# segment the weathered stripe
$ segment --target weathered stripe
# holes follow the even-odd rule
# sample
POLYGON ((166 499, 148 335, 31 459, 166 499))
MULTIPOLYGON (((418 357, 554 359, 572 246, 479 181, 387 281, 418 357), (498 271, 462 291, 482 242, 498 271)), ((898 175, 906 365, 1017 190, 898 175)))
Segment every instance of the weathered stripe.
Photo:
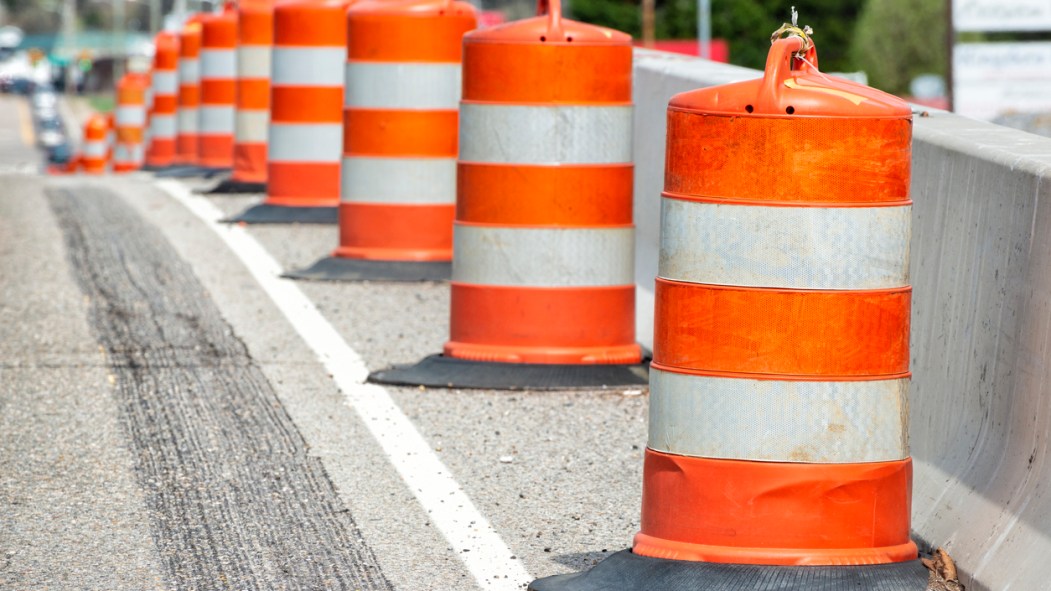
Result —
POLYGON ((237 52, 233 49, 206 49, 201 51, 200 57, 201 71, 201 77, 209 79, 237 79, 237 52))
POLYGON ((346 63, 346 79, 345 106, 350 108, 387 109, 455 110, 459 107, 461 89, 461 66, 457 63, 409 63, 352 61, 346 63))
POLYGON ((259 46, 251 46, 245 45, 238 48, 237 53, 237 61, 238 77, 241 79, 269 79, 271 75, 271 48, 269 45, 259 46))
POLYGON ((602 164, 632 162, 632 109, 631 105, 617 106, 542 106, 499 105, 462 102, 460 109, 460 160, 467 162, 537 164, 602 164))
POLYGON ((773 207, 696 202, 664 197, 661 207, 661 240, 659 276, 677 281, 722 285, 809 289, 878 289, 908 285, 911 206, 830 208, 810 207, 773 207))
POLYGON ((269 148, 268 157, 270 161, 285 162, 320 163, 339 163, 342 156, 342 124, 281 124, 271 122, 269 129, 269 148))
POLYGON ((203 106, 199 108, 199 129, 202 134, 224 134, 231 135, 234 133, 235 111, 233 105, 227 106, 203 106))
POLYGON ((908 456, 907 433, 909 379, 821 382, 736 379, 675 373, 650 368, 649 448, 662 452, 697 457, 762 461, 816 463, 851 463, 901 460, 908 456))
POLYGON ((178 73, 174 71, 155 71, 152 75, 152 88, 155 95, 175 95, 178 90, 178 73))
POLYGON ((532 287, 620 286, 634 284, 634 229, 630 227, 602 228, 571 228, 497 227, 456 223, 454 227, 454 255, 452 281, 471 284, 532 287))
POLYGON ((270 124, 269 111, 245 110, 237 110, 235 116, 235 136, 238 143, 259 142, 263 143, 267 142, 269 122, 270 124))
POLYGON ((456 160, 452 158, 402 158, 344 157, 342 162, 341 185, 341 197, 344 202, 375 203, 390 204, 401 203, 424 204, 453 204, 456 200, 456 160))
POLYGON ((342 87, 344 83, 345 48, 340 47, 274 47, 272 54, 272 84, 276 86, 319 86, 342 87))
POLYGON ((128 106, 118 106, 115 111, 115 122, 117 126, 124 127, 144 127, 146 120, 146 112, 144 106, 140 105, 128 106))
POLYGON ((200 75, 200 64, 198 59, 180 59, 178 65, 178 77, 180 85, 195 85, 199 83, 200 75))

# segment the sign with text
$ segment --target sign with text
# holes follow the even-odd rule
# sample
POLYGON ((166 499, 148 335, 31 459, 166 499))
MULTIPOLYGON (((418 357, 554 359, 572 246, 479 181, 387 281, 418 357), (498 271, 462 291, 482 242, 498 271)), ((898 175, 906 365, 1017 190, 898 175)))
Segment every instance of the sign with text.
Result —
POLYGON ((1051 42, 1022 42, 1018 43, 968 43, 956 45, 953 58, 954 78, 954 111, 958 114, 978 119, 991 120, 1001 115, 1016 113, 1042 113, 1051 112, 1051 42))
POLYGON ((953 18, 954 28, 959 31, 1051 31, 1051 0, 953 0, 953 18))

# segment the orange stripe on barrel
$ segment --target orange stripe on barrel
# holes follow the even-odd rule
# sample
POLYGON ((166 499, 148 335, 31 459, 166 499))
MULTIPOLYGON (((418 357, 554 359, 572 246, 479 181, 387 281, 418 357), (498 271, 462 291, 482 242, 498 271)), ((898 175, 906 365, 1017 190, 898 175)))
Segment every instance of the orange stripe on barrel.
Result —
POLYGON ((465 222, 499 224, 604 226, 632 224, 633 166, 629 164, 611 165, 535 166, 513 164, 488 164, 460 162, 457 169, 457 219, 465 222))
POLYGON ((241 182, 267 182, 267 170, 266 166, 267 156, 267 143, 240 143, 233 146, 233 166, 234 170, 231 176, 233 180, 241 182))
POLYGON ((340 163, 336 163, 268 162, 268 192, 266 203, 273 205, 300 206, 304 207, 323 206, 336 206, 339 202, 340 163))
POLYGON ((269 109, 270 97, 270 79, 238 79, 236 88, 237 96, 237 108, 241 110, 265 110, 269 109))
POLYGON ((776 565, 847 565, 888 563, 916 559, 917 548, 909 538, 912 473, 912 460, 850 464, 810 464, 712 459, 664 454, 647 448, 644 467, 641 533, 636 537, 633 552, 641 555, 679 560, 776 565))
POLYGON ((427 261, 450 261, 452 256, 453 205, 340 203, 339 215, 340 247, 335 251, 334 256, 381 260, 427 261))
POLYGON ((475 28, 475 16, 469 11, 450 3, 453 12, 437 18, 434 14, 423 13, 417 18, 413 18, 404 13, 385 13, 377 9, 377 4, 371 3, 348 11, 348 58, 353 60, 395 62, 424 62, 457 63, 461 61, 461 39, 465 33, 475 28))
POLYGON ((829 203, 864 205, 907 201, 910 178, 911 122, 908 118, 862 119, 807 117, 778 118, 758 117, 731 117, 683 111, 669 108, 668 119, 665 191, 678 197, 731 198, 790 204, 829 203))
POLYGON ((444 354, 462 359, 530 363, 637 363, 642 355, 634 341, 635 286, 551 288, 475 285, 452 282, 451 287, 451 313, 450 340, 444 347, 444 354))
POLYGON ((271 120, 287 123, 339 123, 343 105, 343 87, 308 87, 274 86, 272 90, 271 120))
POLYGON ((825 291, 731 287, 686 283, 657 278, 655 296, 654 362, 672 371, 678 368, 688 371, 767 374, 774 375, 838 377, 886 376, 907 373, 909 365, 909 332, 911 288, 863 291, 825 291))
POLYGON ((344 153, 373 156, 439 156, 455 157, 457 152, 458 111, 430 111, 347 109, 344 113, 344 153))

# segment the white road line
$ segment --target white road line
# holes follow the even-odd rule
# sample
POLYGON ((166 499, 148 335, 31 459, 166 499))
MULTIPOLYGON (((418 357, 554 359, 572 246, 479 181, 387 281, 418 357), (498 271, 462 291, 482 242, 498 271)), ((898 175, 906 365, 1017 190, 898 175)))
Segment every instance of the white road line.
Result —
POLYGON ((224 214, 205 198, 195 195, 185 186, 175 180, 162 180, 155 184, 203 221, 223 240, 251 273, 323 364, 345 396, 348 405, 356 411, 401 477, 481 587, 493 591, 520 591, 532 578, 484 516, 480 512, 411 422, 381 386, 364 383, 369 371, 362 359, 323 316, 293 281, 280 278, 281 267, 262 246, 242 226, 219 223, 224 214))

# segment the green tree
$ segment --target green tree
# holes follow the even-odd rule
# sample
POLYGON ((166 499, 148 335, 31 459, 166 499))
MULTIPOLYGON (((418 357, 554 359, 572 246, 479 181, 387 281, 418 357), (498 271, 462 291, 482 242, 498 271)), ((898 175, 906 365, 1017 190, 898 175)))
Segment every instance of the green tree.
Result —
MULTIPOLYGON (((799 25, 809 25, 814 29, 822 70, 843 71, 856 69, 850 58, 849 47, 859 9, 859 2, 852 0, 712 0, 712 37, 726 39, 730 49, 730 61, 735 64, 762 69, 768 52, 770 34, 790 18, 792 4, 799 10, 799 25)), ((624 31, 636 36, 640 35, 640 2, 632 0, 569 0, 569 7, 574 18, 624 31)), ((697 0, 657 0, 656 33, 658 38, 697 38, 697 0)))
POLYGON ((895 94, 907 94, 910 81, 917 75, 927 73, 946 74, 946 25, 945 0, 868 0, 858 20, 851 52, 854 62, 868 74, 871 85, 895 94))

